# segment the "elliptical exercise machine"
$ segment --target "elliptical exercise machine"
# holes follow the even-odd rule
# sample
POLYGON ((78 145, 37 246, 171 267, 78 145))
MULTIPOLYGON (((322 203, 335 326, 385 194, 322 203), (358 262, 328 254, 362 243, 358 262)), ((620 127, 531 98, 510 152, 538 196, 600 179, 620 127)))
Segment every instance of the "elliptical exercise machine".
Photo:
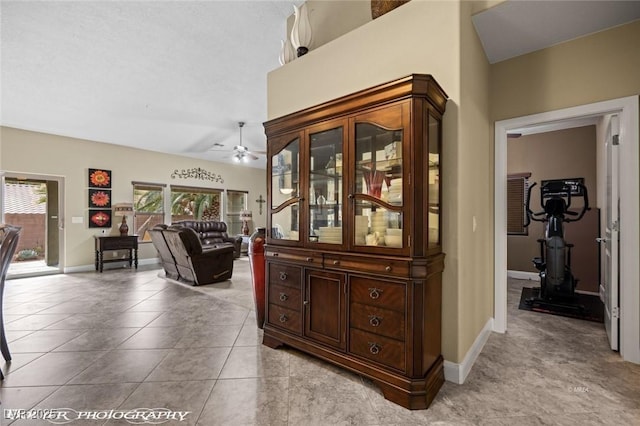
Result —
POLYGON ((576 303, 576 297, 575 290, 577 282, 571 271, 571 249, 573 245, 566 242, 564 238, 564 223, 579 221, 589 209, 588 194, 586 186, 578 181, 553 180, 545 182, 540 186, 540 196, 542 211, 534 212, 530 209, 531 193, 536 183, 530 186, 527 193, 525 227, 529 226, 532 221, 545 222, 545 238, 537 240, 540 244, 540 256, 532 259, 540 277, 540 289, 534 289, 533 296, 525 300, 526 304, 533 308, 543 309, 552 307, 581 313, 585 308, 576 303), (569 211, 572 201, 577 197, 583 197, 584 203, 580 212, 569 211))

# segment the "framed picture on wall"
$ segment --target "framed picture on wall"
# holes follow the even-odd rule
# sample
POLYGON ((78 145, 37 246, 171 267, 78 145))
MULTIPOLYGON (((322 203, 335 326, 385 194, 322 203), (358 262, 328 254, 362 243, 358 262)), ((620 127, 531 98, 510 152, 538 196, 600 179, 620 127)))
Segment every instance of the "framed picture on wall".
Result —
POLYGON ((88 189, 88 204, 89 208, 94 209, 104 209, 111 208, 111 190, 95 189, 88 189))
POLYGON ((88 186, 92 188, 111 188, 112 184, 112 175, 110 170, 100 169, 96 169, 88 168, 88 186))
POLYGON ((112 214, 110 209, 105 209, 103 210, 89 210, 89 228, 111 228, 112 214))

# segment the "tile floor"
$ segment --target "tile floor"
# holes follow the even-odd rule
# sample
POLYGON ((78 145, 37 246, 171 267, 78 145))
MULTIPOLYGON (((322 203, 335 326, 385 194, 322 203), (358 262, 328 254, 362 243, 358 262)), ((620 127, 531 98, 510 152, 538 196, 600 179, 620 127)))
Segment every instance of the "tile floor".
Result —
MULTIPOLYGON (((69 408, 76 410, 100 410, 162 407, 189 412, 185 421, 162 423, 186 425, 429 425, 640 425, 640 366, 622 362, 617 354, 609 351, 603 325, 517 310, 521 286, 531 283, 514 281, 509 284, 509 333, 492 335, 463 386, 446 382, 429 410, 409 411, 388 402, 369 381, 292 350, 273 350, 261 345, 261 333, 256 329, 247 258, 237 259, 232 281, 204 287, 188 287, 160 278, 158 269, 125 269, 21 279, 8 281, 5 295, 5 321, 14 361, 1 367, 7 376, 0 388, 0 409, 69 408)), ((18 420, 13 425, 52 424, 46 421, 18 420)), ((105 421, 73 421, 71 425, 100 425, 105 421)), ((12 424, 1 411, 0 425, 12 424)), ((107 424, 130 424, 111 420, 107 424)))

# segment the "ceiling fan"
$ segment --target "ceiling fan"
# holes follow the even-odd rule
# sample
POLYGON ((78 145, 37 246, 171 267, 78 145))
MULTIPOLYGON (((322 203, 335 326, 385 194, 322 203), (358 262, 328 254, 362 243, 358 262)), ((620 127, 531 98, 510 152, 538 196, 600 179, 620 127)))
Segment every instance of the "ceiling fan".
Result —
POLYGON ((256 155, 249 151, 247 147, 242 144, 242 130, 246 122, 238 122, 239 130, 239 145, 234 146, 233 151, 234 152, 232 157, 235 162, 243 162, 248 163, 250 159, 253 160, 257 160, 258 158, 256 155))

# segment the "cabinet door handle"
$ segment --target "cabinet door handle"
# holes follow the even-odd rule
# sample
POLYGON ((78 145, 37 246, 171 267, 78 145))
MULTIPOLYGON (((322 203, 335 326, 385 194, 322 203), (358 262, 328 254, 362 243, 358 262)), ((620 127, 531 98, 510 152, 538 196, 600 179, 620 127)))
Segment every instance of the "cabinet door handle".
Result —
POLYGON ((371 354, 375 355, 379 354, 382 348, 380 345, 374 342, 368 342, 369 348, 369 350, 371 354))
POLYGON ((386 272, 390 272, 392 271, 392 267, 390 266, 386 266, 385 269, 386 272))
POLYGON ((313 262, 313 258, 311 257, 307 257, 306 260, 308 262, 313 262))
POLYGON ((378 327, 380 325, 383 318, 375 315, 369 315, 369 321, 370 325, 374 327, 378 327))
POLYGON ((288 295, 284 293, 280 293, 280 296, 279 297, 280 301, 284 302, 284 301, 288 300, 288 295))
POLYGON ((303 300, 303 305, 305 305, 305 306, 309 304, 309 301, 305 300, 304 302, 303 300))
POLYGON ((336 266, 340 264, 340 261, 338 260, 334 260, 333 263, 333 265, 337 265, 336 266))
POLYGON ((285 281, 287 279, 287 275, 286 272, 280 272, 280 276, 279 277, 281 281, 285 281))
POLYGON ((356 197, 352 194, 348 194, 348 198, 350 199, 354 199, 356 197))
POLYGON ((382 289, 374 288, 369 288, 369 295, 371 299, 378 299, 383 291, 382 289))
POLYGON ((282 323, 285 323, 288 319, 288 318, 285 314, 281 314, 279 317, 279 321, 282 323))

